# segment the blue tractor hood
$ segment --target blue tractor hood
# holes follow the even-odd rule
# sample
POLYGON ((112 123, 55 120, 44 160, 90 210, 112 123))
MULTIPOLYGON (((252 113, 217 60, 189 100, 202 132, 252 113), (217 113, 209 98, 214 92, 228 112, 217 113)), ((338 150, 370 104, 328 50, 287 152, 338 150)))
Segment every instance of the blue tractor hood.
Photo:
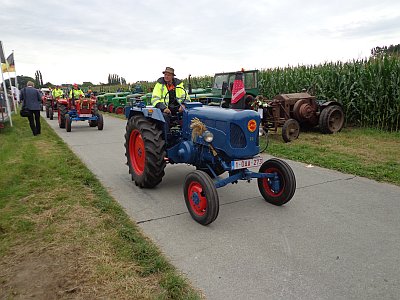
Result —
POLYGON ((233 159, 239 159, 250 158, 259 153, 259 134, 260 116, 257 112, 250 110, 240 110, 208 106, 200 106, 191 108, 186 111, 187 114, 184 118, 184 128, 189 131, 183 133, 191 137, 190 123, 192 119, 197 118, 201 120, 206 126, 209 131, 213 133, 214 137, 212 144, 217 151, 225 153, 228 158, 233 159))

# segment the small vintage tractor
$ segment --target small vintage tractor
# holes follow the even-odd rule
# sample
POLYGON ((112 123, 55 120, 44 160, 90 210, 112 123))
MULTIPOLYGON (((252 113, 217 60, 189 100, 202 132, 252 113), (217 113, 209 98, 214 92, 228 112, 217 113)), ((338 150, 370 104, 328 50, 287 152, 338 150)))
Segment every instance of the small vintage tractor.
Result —
POLYGON ((69 99, 58 99, 58 122, 60 128, 65 128, 67 132, 70 132, 71 130, 72 121, 88 121, 90 127, 96 127, 100 130, 103 130, 104 124, 103 116, 99 112, 96 105, 96 98, 81 98, 78 100, 69 99))
POLYGON ((183 189, 186 206, 194 220, 203 225, 211 224, 217 217, 219 210, 219 200, 217 189, 240 180, 249 181, 256 178, 258 183, 258 188, 262 196, 267 202, 280 206, 290 201, 295 192, 296 186, 295 176, 290 166, 284 161, 274 158, 264 161, 260 155, 259 138, 260 115, 252 110, 236 110, 204 105, 199 102, 186 102, 182 112, 171 118, 169 129, 160 109, 139 103, 124 112, 128 120, 126 126, 125 143, 127 162, 132 179, 136 185, 142 188, 152 188, 156 186, 162 181, 167 163, 174 164, 181 163, 194 165, 197 170, 191 172, 186 176, 183 189), (258 172, 250 171, 250 167, 260 167, 258 172), (219 176, 225 172, 229 174, 223 178, 219 176))
POLYGON ((266 131, 270 130, 277 133, 278 127, 282 127, 282 137, 285 142, 289 142, 298 138, 301 128, 306 129, 319 125, 319 128, 322 133, 335 133, 341 130, 344 124, 344 112, 341 104, 336 101, 328 101, 316 100, 316 96, 311 96, 309 93, 303 92, 302 93, 282 94, 275 96, 273 100, 266 100, 262 101, 261 109, 262 115, 262 128, 266 131))
POLYGON ((123 114, 124 112, 124 107, 126 106, 127 102, 127 96, 131 93, 127 92, 122 92, 124 93, 117 93, 115 97, 111 99, 111 101, 108 106, 110 114, 111 112, 115 112, 117 114, 123 114))
MULTIPOLYGON (((45 106, 46 108, 47 103, 51 98, 52 100, 51 90, 48 88, 42 88, 41 87, 40 92, 42 96, 41 109, 42 112, 44 109, 45 106)), ((46 117, 47 115, 47 110, 46 112, 46 117)))

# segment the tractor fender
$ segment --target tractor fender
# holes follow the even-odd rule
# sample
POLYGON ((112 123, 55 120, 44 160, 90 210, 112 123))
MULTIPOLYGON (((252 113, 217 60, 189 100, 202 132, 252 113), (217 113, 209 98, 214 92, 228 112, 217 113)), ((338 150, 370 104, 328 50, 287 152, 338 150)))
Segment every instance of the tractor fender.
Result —
POLYGON ((336 101, 327 101, 319 104, 320 108, 321 111, 327 107, 333 105, 337 105, 341 107, 342 107, 342 104, 336 101))
POLYGON ((125 115, 128 120, 135 115, 139 114, 144 116, 144 117, 159 121, 165 123, 165 120, 163 115, 160 109, 152 107, 129 107, 127 106, 125 110, 125 115))

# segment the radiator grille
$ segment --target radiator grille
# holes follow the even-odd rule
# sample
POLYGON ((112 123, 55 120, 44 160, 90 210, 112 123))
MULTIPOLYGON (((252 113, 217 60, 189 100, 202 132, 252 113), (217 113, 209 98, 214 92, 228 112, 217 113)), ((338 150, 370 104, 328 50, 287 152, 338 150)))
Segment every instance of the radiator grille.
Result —
POLYGON ((243 131, 238 125, 231 123, 230 126, 230 141, 232 148, 245 148, 246 146, 246 140, 245 135, 243 131))

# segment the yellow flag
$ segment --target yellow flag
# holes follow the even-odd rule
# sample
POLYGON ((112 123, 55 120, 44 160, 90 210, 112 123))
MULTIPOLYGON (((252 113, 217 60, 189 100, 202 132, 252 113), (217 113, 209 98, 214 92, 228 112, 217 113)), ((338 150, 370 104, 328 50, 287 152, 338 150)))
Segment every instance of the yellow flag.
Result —
POLYGON ((6 63, 2 63, 1 66, 2 71, 3 73, 7 72, 7 64, 6 63))

